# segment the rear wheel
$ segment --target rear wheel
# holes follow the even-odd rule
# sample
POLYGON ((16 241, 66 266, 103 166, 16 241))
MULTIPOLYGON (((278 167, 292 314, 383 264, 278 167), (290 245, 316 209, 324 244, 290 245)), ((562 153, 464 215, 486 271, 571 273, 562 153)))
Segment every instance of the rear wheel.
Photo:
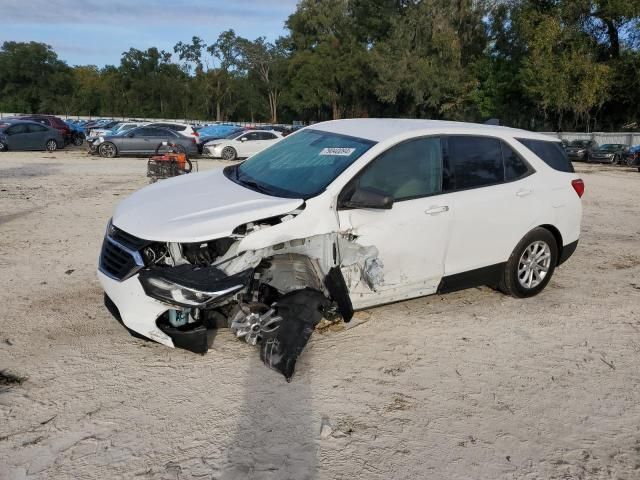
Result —
POLYGON ((221 155, 222 159, 232 161, 230 160, 235 160, 237 156, 237 154, 236 150, 232 147, 228 147, 230 146, 224 148, 221 155))
POLYGON ((104 142, 106 143, 101 144, 98 149, 99 155, 104 158, 114 158, 117 154, 117 150, 114 144, 113 144, 109 142, 104 142))
POLYGON ((46 150, 50 152, 56 151, 58 148, 57 140, 51 139, 47 141, 45 145, 46 150))
POLYGON ((4 152, 8 150, 8 148, 6 144, 2 142, 0 142, 0 152, 4 152))
POLYGON ((507 262, 498 288, 506 294, 519 298, 532 297, 541 292, 549 282, 554 272, 558 257, 558 248, 554 236, 546 229, 538 227, 527 234, 516 247, 507 262))
POLYGON ((73 140, 74 145, 77 146, 82 146, 83 142, 83 138, 80 136, 75 136, 73 140))

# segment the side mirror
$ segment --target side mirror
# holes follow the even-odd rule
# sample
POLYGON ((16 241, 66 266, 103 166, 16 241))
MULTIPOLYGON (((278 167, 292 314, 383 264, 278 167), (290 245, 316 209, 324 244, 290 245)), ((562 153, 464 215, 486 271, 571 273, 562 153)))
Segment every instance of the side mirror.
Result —
POLYGON ((357 188, 348 200, 342 202, 342 207, 351 208, 374 209, 391 209, 394 202, 394 198, 386 193, 381 191, 369 188, 357 188))

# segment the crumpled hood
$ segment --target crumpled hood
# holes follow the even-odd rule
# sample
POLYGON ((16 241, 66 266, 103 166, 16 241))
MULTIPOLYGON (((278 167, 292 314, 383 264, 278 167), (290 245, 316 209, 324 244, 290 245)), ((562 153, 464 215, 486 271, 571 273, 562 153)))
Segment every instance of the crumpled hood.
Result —
POLYGON ((162 181, 148 186, 134 193, 119 204, 113 216, 113 224, 127 233, 146 240, 183 243, 206 241, 230 235, 237 226, 253 221, 288 213, 303 204, 303 199, 292 199, 269 196, 238 185, 224 176, 222 169, 215 169, 210 171, 185 175, 162 181))

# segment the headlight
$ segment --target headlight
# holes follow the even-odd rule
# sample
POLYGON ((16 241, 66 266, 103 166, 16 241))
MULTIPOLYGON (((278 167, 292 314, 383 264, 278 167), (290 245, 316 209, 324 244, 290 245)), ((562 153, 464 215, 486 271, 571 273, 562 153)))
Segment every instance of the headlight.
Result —
POLYGON ((111 237, 113 237, 115 234, 115 227, 114 227, 112 222, 112 218, 110 218, 107 225, 105 235, 111 237))
POLYGON ((212 267, 196 269, 189 264, 177 267, 159 268, 152 268, 140 272, 139 279, 146 294, 151 297, 168 304, 189 307, 202 307, 222 300, 245 288, 252 275, 252 271, 248 270, 232 276, 227 276, 221 271, 212 267))

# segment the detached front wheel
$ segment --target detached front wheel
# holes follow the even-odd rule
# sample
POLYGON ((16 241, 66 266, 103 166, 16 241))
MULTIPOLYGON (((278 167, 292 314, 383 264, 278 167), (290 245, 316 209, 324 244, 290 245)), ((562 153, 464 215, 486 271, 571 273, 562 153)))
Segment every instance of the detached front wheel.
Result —
POLYGON ((515 248, 505 266, 501 280, 498 288, 504 293, 519 298, 523 298, 535 296, 543 290, 549 282, 554 272, 558 257, 558 248, 554 236, 546 229, 539 227, 528 233, 515 248))
POLYGON ((116 146, 111 143, 108 142, 101 144, 98 149, 98 152, 101 157, 106 158, 112 158, 116 157, 117 153, 117 151, 116 146))

